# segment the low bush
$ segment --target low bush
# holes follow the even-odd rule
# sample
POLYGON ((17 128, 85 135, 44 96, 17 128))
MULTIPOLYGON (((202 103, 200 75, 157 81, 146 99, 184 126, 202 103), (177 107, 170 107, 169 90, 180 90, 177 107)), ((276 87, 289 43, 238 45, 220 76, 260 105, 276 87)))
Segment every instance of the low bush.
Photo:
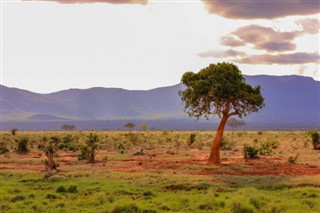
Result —
POLYGON ((9 150, 4 142, 0 142, 0 154, 4 154, 9 152, 9 150))
POLYGON ((57 193, 63 193, 67 192, 67 191, 64 186, 59 186, 56 190, 57 193))
POLYGON ((276 149, 277 148, 279 143, 276 141, 273 141, 269 142, 263 143, 259 149, 259 154, 262 155, 271 155, 273 153, 273 149, 276 149))
POLYGON ((17 144, 16 152, 17 151, 19 153, 25 153, 29 152, 28 143, 29 143, 28 139, 24 138, 20 138, 22 139, 16 140, 17 144))
POLYGON ((243 148, 244 158, 247 159, 253 159, 258 157, 257 155, 259 151, 260 150, 256 148, 248 145, 246 144, 244 144, 243 148))
POLYGON ((72 193, 77 193, 78 191, 77 186, 72 185, 68 187, 67 192, 72 193))
POLYGON ((195 133, 191 133, 189 136, 187 146, 188 144, 188 147, 192 146, 196 140, 196 134, 195 133))
POLYGON ((78 157, 79 160, 86 160, 91 163, 95 161, 95 157, 97 153, 97 151, 99 139, 98 135, 90 133, 90 135, 88 135, 85 144, 86 142, 85 146, 82 147, 80 153, 78 157))
POLYGON ((319 133, 315 130, 313 131, 311 131, 310 134, 312 140, 313 148, 316 150, 320 150, 320 133, 319 133))

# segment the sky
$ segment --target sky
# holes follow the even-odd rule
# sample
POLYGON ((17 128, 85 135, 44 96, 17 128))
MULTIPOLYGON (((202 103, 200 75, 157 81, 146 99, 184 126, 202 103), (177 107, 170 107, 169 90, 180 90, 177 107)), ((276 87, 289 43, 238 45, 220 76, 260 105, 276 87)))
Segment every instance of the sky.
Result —
POLYGON ((48 93, 71 88, 114 87, 135 90, 144 90, 178 84, 183 73, 190 71, 197 72, 211 64, 225 61, 236 64, 245 75, 295 75, 308 76, 320 81, 319 56, 320 1, 315 0, 207 0, 11 0, 1 0, 1 85, 16 87, 40 93, 48 93))

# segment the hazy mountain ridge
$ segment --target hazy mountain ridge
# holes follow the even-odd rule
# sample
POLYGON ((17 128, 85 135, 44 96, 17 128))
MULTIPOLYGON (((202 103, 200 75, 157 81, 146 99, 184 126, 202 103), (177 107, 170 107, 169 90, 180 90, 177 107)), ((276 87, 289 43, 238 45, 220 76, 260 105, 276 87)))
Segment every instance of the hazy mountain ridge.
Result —
MULTIPOLYGON (((158 88, 150 90, 128 90, 117 88, 105 88, 99 87, 87 89, 70 89, 48 94, 39 94, 15 88, 9 88, 5 86, 0 86, 2 95, 0 100, 2 117, 3 121, 32 121, 46 120, 50 121, 69 120, 75 121, 84 120, 103 120, 107 119, 111 120, 128 119, 178 119, 187 118, 187 114, 183 110, 183 105, 180 98, 177 94, 179 90, 183 89, 183 85, 179 84, 173 86, 158 88)), ((254 113, 246 118, 247 121, 257 123, 285 123, 299 125, 303 126, 306 125, 320 126, 320 82, 316 81, 311 78, 298 76, 270 76, 263 75, 259 76, 245 76, 246 82, 252 85, 260 85, 262 88, 262 93, 265 98, 266 106, 258 113, 254 113)))

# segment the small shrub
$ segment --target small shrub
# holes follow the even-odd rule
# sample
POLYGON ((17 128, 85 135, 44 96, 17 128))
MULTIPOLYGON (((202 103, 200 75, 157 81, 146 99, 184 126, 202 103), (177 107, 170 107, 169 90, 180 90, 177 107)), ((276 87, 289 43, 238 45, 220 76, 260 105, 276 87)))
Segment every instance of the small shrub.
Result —
POLYGON ((59 186, 56 190, 57 193, 63 193, 67 192, 67 191, 64 186, 59 186))
POLYGON ((11 199, 11 202, 15 202, 25 200, 25 197, 21 195, 18 195, 14 197, 11 199))
POLYGON ((196 139, 196 134, 195 133, 191 133, 189 136, 188 143, 188 147, 192 146, 194 143, 196 139))
POLYGON ((252 159, 257 158, 257 155, 259 151, 260 150, 254 147, 248 146, 250 145, 245 144, 243 147, 244 158, 247 159, 252 159))
POLYGON ((98 143, 99 139, 98 135, 90 133, 90 135, 88 135, 85 143, 87 144, 81 148, 81 151, 78 157, 79 160, 86 160, 91 163, 95 161, 96 151, 96 150, 98 147, 98 143))
POLYGON ((137 205, 133 204, 129 204, 127 205, 115 207, 112 211, 112 213, 140 213, 142 212, 137 205))
POLYGON ((317 131, 313 130, 315 131, 311 131, 310 133, 312 140, 313 148, 316 150, 320 150, 320 135, 317 131))
POLYGON ((77 187, 77 186, 72 185, 68 187, 67 192, 72 193, 77 193, 78 192, 77 187))
POLYGON ((259 149, 259 154, 262 155, 269 155, 273 153, 273 149, 276 149, 278 146, 278 142, 276 141, 270 141, 272 142, 263 143, 259 149))
POLYGON ((55 137, 51 137, 49 141, 49 142, 45 148, 45 154, 47 158, 44 162, 45 166, 45 167, 47 171, 56 170, 59 165, 54 159, 54 155, 57 151, 58 150, 59 138, 55 137))
POLYGON ((16 141, 17 143, 17 152, 20 153, 25 153, 29 152, 28 143, 29 143, 28 139, 24 138, 20 139, 16 141))
POLYGON ((118 144, 117 149, 121 154, 125 153, 126 148, 124 144, 123 143, 119 143, 121 144, 118 144))
POLYGON ((4 154, 9 152, 9 150, 4 142, 0 142, 0 154, 4 154))
POLYGON ((299 156, 299 152, 297 155, 293 157, 294 156, 290 156, 288 159, 288 162, 294 164, 297 162, 299 156))
POLYGON ((13 128, 15 129, 11 129, 10 131, 13 136, 15 136, 18 130, 19 129, 13 128))

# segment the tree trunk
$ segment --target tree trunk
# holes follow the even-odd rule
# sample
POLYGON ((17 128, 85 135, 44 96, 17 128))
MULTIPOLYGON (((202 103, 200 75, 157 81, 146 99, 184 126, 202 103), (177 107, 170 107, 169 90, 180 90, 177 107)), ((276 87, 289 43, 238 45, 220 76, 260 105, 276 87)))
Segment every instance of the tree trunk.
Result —
POLYGON ((217 131, 216 135, 211 146, 211 150, 209 158, 207 164, 220 164, 220 153, 221 143, 223 136, 225 126, 228 119, 228 114, 223 114, 223 116, 221 120, 218 128, 217 131))

